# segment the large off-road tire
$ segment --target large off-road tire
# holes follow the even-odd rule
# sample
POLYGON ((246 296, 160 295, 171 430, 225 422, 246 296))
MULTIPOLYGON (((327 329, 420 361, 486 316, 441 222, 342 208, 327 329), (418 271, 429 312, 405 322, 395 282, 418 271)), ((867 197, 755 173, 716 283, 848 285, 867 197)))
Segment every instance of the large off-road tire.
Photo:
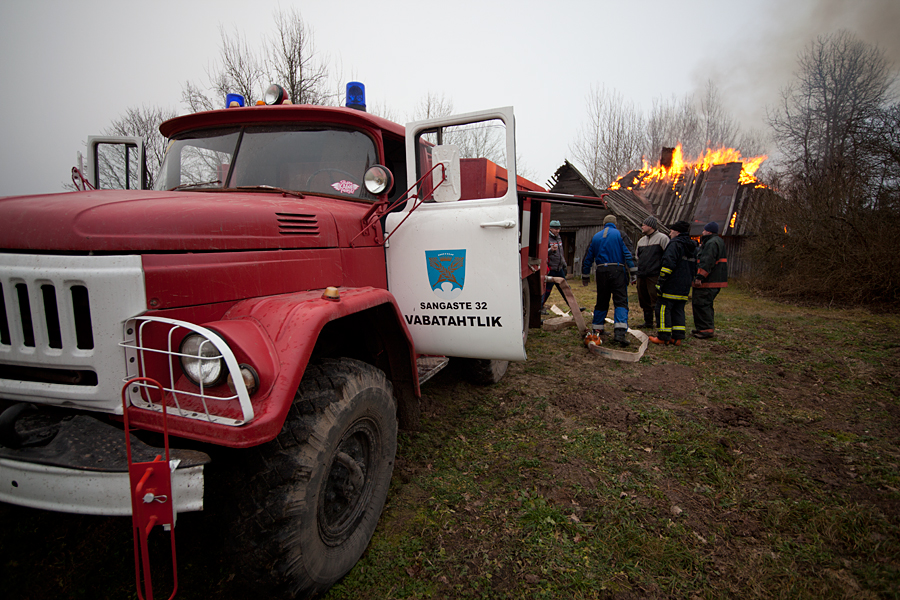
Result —
MULTIPOLYGON (((462 361, 460 365, 469 381, 478 385, 491 385, 499 382, 508 370, 509 361, 486 359, 459 359, 462 361)), ((527 279, 522 279, 523 332, 523 344, 527 341, 531 300, 530 292, 527 279)))
POLYGON ((372 536, 386 500, 396 452, 397 422, 392 386, 380 370, 354 359, 327 360, 308 367, 282 432, 269 444, 240 452, 253 454, 240 459, 234 470, 232 497, 228 499, 237 509, 234 522, 221 523, 233 532, 231 542, 238 564, 234 567, 238 585, 259 598, 308 598, 325 591, 352 569, 364 552, 372 536))

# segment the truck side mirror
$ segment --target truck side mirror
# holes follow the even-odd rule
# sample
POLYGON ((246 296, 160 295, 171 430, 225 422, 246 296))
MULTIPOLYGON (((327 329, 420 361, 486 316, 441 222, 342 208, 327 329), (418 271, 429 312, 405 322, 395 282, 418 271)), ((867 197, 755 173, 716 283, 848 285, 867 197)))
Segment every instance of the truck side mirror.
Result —
POLYGON ((459 147, 455 145, 448 144, 435 146, 432 150, 432 158, 435 165, 441 164, 445 169, 435 168, 432 173, 433 181, 433 197, 436 202, 454 202, 459 200, 461 196, 461 176, 459 147), (447 177, 445 181, 441 181, 443 177, 447 177))
POLYGON ((143 138, 137 137, 100 136, 88 136, 88 176, 92 185, 98 189, 148 189, 144 144, 143 138))

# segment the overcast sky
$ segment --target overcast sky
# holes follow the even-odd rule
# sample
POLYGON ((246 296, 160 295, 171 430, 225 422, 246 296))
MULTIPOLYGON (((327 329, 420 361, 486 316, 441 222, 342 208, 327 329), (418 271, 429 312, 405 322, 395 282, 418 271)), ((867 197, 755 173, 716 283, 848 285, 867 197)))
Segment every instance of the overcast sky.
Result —
POLYGON ((206 69, 219 58, 220 26, 239 33, 255 48, 274 31, 273 12, 295 6, 315 35, 315 46, 343 81, 357 80, 365 83, 369 104, 386 108, 395 119, 404 123, 427 92, 445 96, 460 113, 512 104, 516 113, 517 153, 534 180, 544 185, 564 160, 573 158, 569 149, 586 117, 586 99, 592 85, 612 88, 647 112, 655 98, 679 97, 701 90, 711 79, 744 127, 764 129, 765 106, 777 103, 779 89, 789 82, 798 52, 817 35, 844 27, 867 42, 876 43, 900 66, 900 0, 630 0, 456 0, 452 2, 329 0, 155 0, 149 3, 126 0, 3 0, 0 4, 0 134, 0 196, 60 192, 88 135, 98 134, 129 107, 159 106, 185 113, 180 97, 185 81, 203 83, 206 69))

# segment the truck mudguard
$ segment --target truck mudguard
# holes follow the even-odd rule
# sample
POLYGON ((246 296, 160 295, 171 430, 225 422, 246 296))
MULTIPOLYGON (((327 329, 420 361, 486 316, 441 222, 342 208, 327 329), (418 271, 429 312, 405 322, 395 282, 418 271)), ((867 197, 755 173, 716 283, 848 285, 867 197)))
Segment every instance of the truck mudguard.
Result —
MULTIPOLYGON (((251 399, 254 409, 254 418, 250 423, 237 427, 214 423, 202 418, 169 417, 169 430, 171 434, 231 447, 246 447, 258 445, 274 439, 281 429, 307 365, 315 353, 326 356, 329 344, 336 341, 344 351, 355 344, 359 347, 358 355, 386 372, 399 389, 395 393, 401 401, 419 398, 419 391, 415 376, 415 353, 394 298, 387 290, 366 287, 339 289, 339 300, 325 299, 321 290, 251 299, 237 303, 217 322, 204 323, 203 327, 219 333, 229 344, 240 362, 250 362, 259 375, 259 390, 251 399), (362 341, 369 337, 376 338, 378 349, 365 348, 362 341), (353 339, 319 340, 327 335, 353 335, 353 339), (328 327, 346 321, 348 325, 328 327)), ((163 430, 159 413, 132 407, 128 411, 133 426, 159 431, 163 430)))

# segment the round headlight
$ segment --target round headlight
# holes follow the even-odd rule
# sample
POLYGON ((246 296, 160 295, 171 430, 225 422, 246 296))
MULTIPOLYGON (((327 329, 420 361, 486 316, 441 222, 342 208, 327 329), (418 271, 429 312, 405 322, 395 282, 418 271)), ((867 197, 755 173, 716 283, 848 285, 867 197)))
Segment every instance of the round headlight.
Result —
POLYGON ((377 195, 389 191, 393 185, 393 177, 391 172, 388 168, 381 165, 374 165, 366 171, 364 178, 364 182, 368 191, 374 195, 377 195))
POLYGON ((227 375, 227 369, 223 357, 211 340, 197 333, 191 333, 183 339, 180 349, 182 370, 189 379, 198 386, 211 387, 221 384, 227 375))

